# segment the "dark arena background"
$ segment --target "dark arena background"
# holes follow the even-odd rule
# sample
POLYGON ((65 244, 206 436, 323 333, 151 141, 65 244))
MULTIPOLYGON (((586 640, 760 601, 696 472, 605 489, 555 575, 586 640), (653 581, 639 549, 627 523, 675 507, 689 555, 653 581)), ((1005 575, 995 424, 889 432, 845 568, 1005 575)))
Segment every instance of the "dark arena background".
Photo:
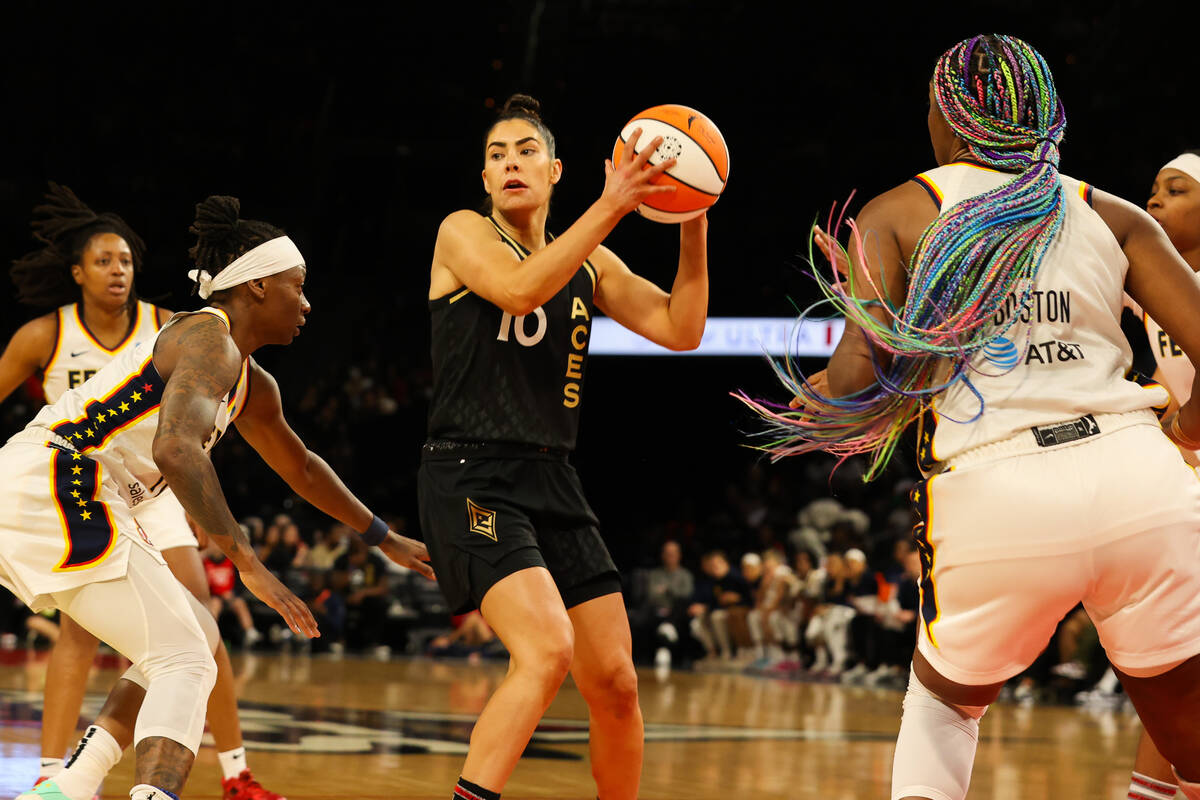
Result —
MULTIPOLYGON (((449 212, 481 203, 482 137, 504 98, 519 90, 539 98, 565 167, 547 227, 563 231, 599 196, 614 138, 636 111, 665 102, 695 106, 721 127, 732 157, 728 189, 709 215, 710 317, 785 317, 816 298, 804 261, 810 224, 853 195, 850 208, 934 165, 926 127, 928 80, 939 53, 975 32, 1011 33, 1037 46, 1052 68, 1068 116, 1061 169, 1141 205, 1160 165, 1200 144, 1195 82, 1198 48, 1185 5, 1151 10, 1135 2, 828 5, 665 0, 394 3, 393 4, 5 5, 0 75, 0 259, 7 263, 31 249, 29 214, 50 181, 66 184, 94 209, 117 211, 148 243, 138 294, 174 311, 200 307, 185 275, 194 205, 210 193, 239 196, 243 215, 282 226, 306 255, 311 316, 295 344, 255 354, 279 380, 289 422, 367 504, 418 539, 415 480, 430 394, 428 278, 437 226, 449 212)), ((860 547, 882 575, 908 526, 911 447, 876 482, 864 485, 854 460, 830 477, 831 458, 814 456, 773 464, 744 446, 755 423, 729 392, 785 399, 762 357, 589 357, 576 465, 627 587, 632 614, 665 540, 681 543, 684 566, 701 577, 701 555, 719 547, 736 569, 743 553, 778 549, 790 563, 806 524, 838 547, 860 547), (842 506, 829 521, 797 516, 826 496, 842 506)), ((424 659, 434 635, 451 625, 434 592, 395 575, 384 630, 333 649, 270 639, 243 651, 237 623, 223 618, 243 681, 243 724, 257 779, 289 797, 446 797, 457 775, 472 721, 503 672, 503 659, 424 659)), ((648 738, 643 797, 886 797, 903 681, 889 673, 873 687, 787 670, 754 670, 749 658, 693 669, 703 649, 675 653, 672 671, 649 672, 657 651, 638 648, 648 738)), ((1082 711, 1066 707, 1104 671, 1103 656, 1073 658, 1085 675, 1063 675, 1057 651, 985 718, 972 798, 1124 797, 1138 726, 1119 701, 1082 711)), ((31 633, 5 593, 0 674, 0 798, 32 785, 47 640, 31 633)), ((565 688, 504 793, 507 798, 593 797, 586 759, 586 708, 565 688)), ((213 453, 230 504, 237 517, 290 515, 309 546, 328 536, 331 522, 296 498, 232 431, 213 453)), ((636 271, 669 289, 679 249, 676 229, 629 215, 606 242, 636 271)), ((0 405, 0 435, 10 436, 29 420, 39 404, 20 389, 0 405)), ((187 795, 218 797, 216 755, 206 746, 197 761, 187 795)), ((0 334, 7 338, 34 313, 18 304, 11 289, 0 293, 0 334)), ((118 666, 110 655, 90 682, 84 720, 95 714, 118 666)), ((132 782, 128 751, 101 796, 123 798, 132 782)), ((269 610, 251 609, 265 634, 271 626, 269 610)))

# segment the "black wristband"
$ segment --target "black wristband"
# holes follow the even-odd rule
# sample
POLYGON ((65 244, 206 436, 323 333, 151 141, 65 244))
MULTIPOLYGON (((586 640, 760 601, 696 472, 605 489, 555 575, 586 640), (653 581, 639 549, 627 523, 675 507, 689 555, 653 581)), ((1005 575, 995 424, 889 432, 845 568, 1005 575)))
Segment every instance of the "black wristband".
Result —
POLYGON ((364 542, 370 546, 376 546, 382 543, 386 538, 389 531, 389 527, 387 523, 376 514, 366 531, 362 532, 361 536, 364 542))

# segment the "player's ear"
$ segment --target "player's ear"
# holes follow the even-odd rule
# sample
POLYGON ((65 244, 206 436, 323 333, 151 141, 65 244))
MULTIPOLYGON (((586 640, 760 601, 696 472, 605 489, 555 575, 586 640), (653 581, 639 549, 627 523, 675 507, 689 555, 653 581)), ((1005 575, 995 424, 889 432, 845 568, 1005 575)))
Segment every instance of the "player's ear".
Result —
POLYGON ((82 285, 84 276, 83 267, 79 264, 73 264, 70 269, 71 275, 74 281, 78 285, 82 285))
POLYGON ((561 178, 563 170, 563 164, 561 159, 555 158, 551 164, 550 183, 553 185, 557 184, 561 178))
POLYGON ((251 296, 260 301, 265 298, 266 292, 267 278, 257 278, 246 282, 246 286, 251 296))

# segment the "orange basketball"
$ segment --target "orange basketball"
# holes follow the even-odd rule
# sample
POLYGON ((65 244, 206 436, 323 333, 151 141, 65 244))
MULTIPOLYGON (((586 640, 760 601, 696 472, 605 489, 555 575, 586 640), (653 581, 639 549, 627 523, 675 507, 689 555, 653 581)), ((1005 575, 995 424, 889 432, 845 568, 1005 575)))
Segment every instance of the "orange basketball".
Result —
POLYGON ((681 105, 670 104, 652 107, 637 115, 625 125, 615 144, 612 158, 613 164, 619 164, 627 141, 634 130, 641 127, 642 133, 638 141, 639 152, 659 135, 664 139, 648 160, 652 166, 670 158, 677 158, 677 164, 654 180, 655 184, 676 186, 675 192, 657 194, 637 208, 639 214, 656 222, 675 223, 694 218, 716 202, 724 188, 728 177, 729 159, 728 149, 720 132, 711 120, 698 111, 681 105))

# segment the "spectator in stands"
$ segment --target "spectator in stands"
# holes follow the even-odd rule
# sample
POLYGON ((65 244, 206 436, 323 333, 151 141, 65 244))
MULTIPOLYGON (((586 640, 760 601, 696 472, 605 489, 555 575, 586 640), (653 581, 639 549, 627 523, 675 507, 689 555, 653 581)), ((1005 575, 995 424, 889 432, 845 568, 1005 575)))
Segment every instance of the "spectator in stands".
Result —
POLYGON ((799 582, 789 566, 785 565, 783 555, 776 549, 767 549, 762 556, 762 576, 755 594, 755 606, 747 615, 747 623, 753 642, 756 660, 751 668, 763 670, 784 661, 784 648, 795 650, 797 634, 795 626, 788 624, 791 609, 799 592, 799 582))
POLYGON ((333 523, 326 530, 317 532, 316 541, 313 547, 309 550, 307 562, 309 567, 321 570, 331 569, 336 561, 346 550, 351 531, 348 526, 340 523, 333 523))
POLYGON ((336 560, 333 567, 331 587, 343 597, 346 609, 346 633, 349 646, 356 648, 374 647, 378 656, 386 656, 391 650, 382 640, 390 600, 387 570, 381 557, 374 553, 360 537, 351 537, 347 551, 336 560))
POLYGON ((733 572, 723 551, 713 550, 704 555, 701 562, 702 578, 696 582, 696 595, 688 610, 691 620, 690 627, 693 635, 704 647, 707 659, 717 656, 730 661, 733 656, 730 623, 731 615, 744 618, 752 602, 746 581, 738 573, 733 572))
MULTIPOLYGON (((234 612, 243 632, 242 646, 250 648, 264 637, 256 628, 246 601, 235 592, 238 582, 237 571, 233 564, 215 544, 208 542, 203 552, 203 564, 210 592, 209 610, 219 622, 222 611, 227 607, 234 612)), ((243 523, 243 530, 249 538, 249 528, 243 523)))
POLYGON ((472 663, 477 663, 484 658, 507 658, 507 652, 477 608, 465 614, 456 616, 451 618, 452 630, 448 633, 440 635, 431 640, 428 647, 429 653, 432 657, 465 658, 472 663))
POLYGON ((669 666, 681 656, 685 642, 681 640, 681 632, 687 632, 688 604, 695 592, 695 581, 691 572, 682 565, 682 551, 678 542, 668 539, 661 548, 661 566, 651 570, 646 575, 644 599, 638 607, 630 610, 631 629, 635 640, 635 650, 643 652, 654 649, 656 665, 669 666))

